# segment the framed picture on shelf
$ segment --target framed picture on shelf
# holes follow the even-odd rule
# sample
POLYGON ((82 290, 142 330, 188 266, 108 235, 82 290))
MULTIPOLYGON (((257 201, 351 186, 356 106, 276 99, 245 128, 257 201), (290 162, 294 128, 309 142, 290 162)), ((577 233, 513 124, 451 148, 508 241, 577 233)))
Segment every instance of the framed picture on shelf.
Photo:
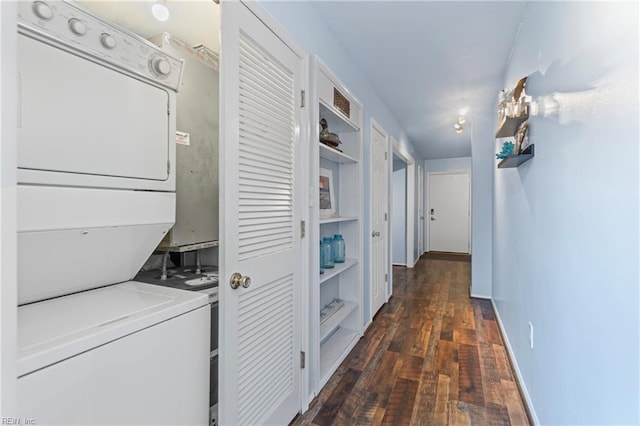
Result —
POLYGON ((336 209, 333 182, 333 175, 331 170, 320 168, 319 179, 319 213, 321 218, 336 217, 336 209))

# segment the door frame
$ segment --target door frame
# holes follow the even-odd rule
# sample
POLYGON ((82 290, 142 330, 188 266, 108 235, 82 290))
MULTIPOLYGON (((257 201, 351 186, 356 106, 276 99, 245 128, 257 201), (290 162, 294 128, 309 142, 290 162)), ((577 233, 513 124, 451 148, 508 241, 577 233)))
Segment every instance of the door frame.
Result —
POLYGON ((2 350, 0 354, 0 415, 7 417, 15 415, 17 408, 16 394, 17 380, 17 175, 17 93, 15 81, 17 73, 17 17, 16 2, 0 2, 0 91, 1 95, 0 122, 0 255, 0 312, 2 320, 0 324, 0 346, 2 350))
MULTIPOLYGON (((390 222, 389 218, 390 210, 390 192, 389 188, 392 170, 392 155, 389 155, 390 151, 390 137, 388 132, 372 117, 370 117, 369 138, 369 142, 371 149, 371 164, 373 164, 373 148, 372 139, 375 130, 386 136, 386 142, 385 146, 387 155, 387 206, 386 204, 387 219, 385 225, 386 231, 385 252, 385 272, 388 278, 386 292, 386 301, 389 300, 392 294, 392 275, 390 272, 392 269, 390 253, 391 248, 390 233, 390 222)), ((372 320, 374 314, 373 309, 373 244, 369 239, 369 267, 371 288, 369 292, 369 313, 372 320)), ((373 212, 374 207, 373 202, 373 198, 374 189, 371 185, 369 198, 370 202, 370 212, 373 212)), ((369 231, 366 238, 369 238, 373 225, 373 217, 370 213, 369 224, 369 231)), ((372 165, 370 170, 373 171, 372 165)))
MULTIPOLYGON (((296 193, 300 220, 309 223, 309 199, 305 182, 309 181, 309 168, 307 167, 310 151, 311 121, 309 115, 309 103, 298 109, 299 135, 300 146, 299 157, 296 161, 296 176, 301 184, 297 185, 296 193)), ((246 0, 239 1, 252 13, 291 50, 303 61, 303 66, 301 78, 301 86, 307 95, 309 91, 309 55, 275 18, 257 2, 246 0)), ((310 320, 306 314, 304 302, 308 300, 310 292, 308 276, 309 276, 309 236, 307 235, 301 238, 300 276, 302 281, 300 285, 299 300, 293 302, 298 304, 297 314, 294 319, 300 326, 300 350, 308 354, 310 353, 310 343, 309 338, 310 320)), ((300 379, 299 412, 305 412, 309 406, 309 368, 299 368, 300 379)), ((223 315, 219 315, 219 334, 225 326, 223 319, 223 315)), ((225 116, 224 108, 220 108, 220 130, 225 116)), ((225 22, 225 17, 221 14, 220 21, 221 29, 225 22)), ((219 186, 224 185, 224 176, 219 176, 219 186)), ((225 55, 221 54, 220 61, 224 60, 225 55)), ((225 277, 223 271, 219 271, 221 277, 225 277)), ((219 369, 224 367, 219 363, 219 369)), ((219 191, 221 199, 223 193, 219 191)), ((220 87, 221 94, 224 88, 220 87)), ((224 203, 220 202, 221 209, 224 203)), ((220 285, 226 285, 223 281, 220 285)), ((223 255, 220 251, 219 256, 223 255)))
MULTIPOLYGON (((416 265, 417 260, 414 254, 415 225, 416 193, 416 162, 412 155, 403 148, 397 139, 392 138, 393 153, 401 159, 406 165, 406 228, 406 264, 407 268, 412 268, 416 265)), ((393 166, 391 161, 391 171, 393 166)))
MULTIPOLYGON (((426 188, 427 192, 425 212, 430 210, 430 199, 431 191, 429 190, 430 186, 430 179, 431 175, 467 175, 469 184, 469 194, 468 207, 469 211, 468 218, 468 254, 471 254, 471 239, 472 231, 471 227, 472 221, 472 207, 471 202, 472 192, 471 171, 458 170, 460 171, 432 172, 427 172, 427 183, 426 188)), ((431 251, 430 244, 430 232, 431 234, 430 226, 431 220, 429 219, 427 228, 426 251, 431 251)))
POLYGON ((417 218, 418 222, 418 259, 426 251, 424 242, 425 226, 424 220, 425 216, 424 214, 425 210, 424 193, 424 167, 420 164, 418 165, 417 186, 417 202, 418 214, 417 218))

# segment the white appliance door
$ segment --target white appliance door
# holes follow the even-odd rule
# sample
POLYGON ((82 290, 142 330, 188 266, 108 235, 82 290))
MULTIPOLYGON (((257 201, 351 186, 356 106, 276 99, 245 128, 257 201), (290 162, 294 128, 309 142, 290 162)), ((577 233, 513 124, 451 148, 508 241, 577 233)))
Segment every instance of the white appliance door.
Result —
POLYGON ((388 281, 387 264, 387 217, 388 195, 388 173, 389 167, 387 158, 388 136, 383 130, 374 124, 371 128, 372 154, 372 246, 372 304, 371 317, 375 314, 385 302, 387 294, 384 284, 388 281))
POLYGON ((448 174, 429 174, 429 185, 428 189, 429 203, 429 251, 463 253, 470 253, 470 243, 469 239, 470 221, 470 184, 469 173, 450 173, 448 174))
POLYGON ((208 339, 209 307, 204 306, 192 311, 125 336, 19 378, 17 388, 18 411, 25 419, 33 419, 37 424, 60 425, 206 425, 208 418, 208 395, 209 343, 208 339))
POLYGON ((221 55, 221 135, 220 156, 221 202, 220 219, 221 317, 220 380, 219 421, 224 425, 288 424, 300 409, 300 291, 302 287, 298 204, 296 162, 306 162, 298 156, 300 145, 299 127, 301 110, 297 102, 302 86, 303 59, 298 56, 243 4, 238 2, 222 2, 223 17, 221 55), (234 272, 251 279, 235 290, 230 285, 230 278, 234 272))
POLYGON ((18 135, 18 167, 24 169, 164 181, 168 179, 169 145, 169 94, 166 90, 146 83, 23 35, 18 35, 19 100, 18 135))

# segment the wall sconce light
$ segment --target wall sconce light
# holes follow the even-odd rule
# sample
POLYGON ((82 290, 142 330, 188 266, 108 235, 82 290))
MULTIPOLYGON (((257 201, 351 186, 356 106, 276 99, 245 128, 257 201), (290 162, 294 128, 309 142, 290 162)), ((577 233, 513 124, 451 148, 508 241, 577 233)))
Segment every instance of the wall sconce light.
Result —
POLYGON ((151 9, 153 17, 160 22, 164 22, 168 20, 170 15, 169 11, 166 5, 166 1, 161 2, 157 2, 153 4, 151 9))

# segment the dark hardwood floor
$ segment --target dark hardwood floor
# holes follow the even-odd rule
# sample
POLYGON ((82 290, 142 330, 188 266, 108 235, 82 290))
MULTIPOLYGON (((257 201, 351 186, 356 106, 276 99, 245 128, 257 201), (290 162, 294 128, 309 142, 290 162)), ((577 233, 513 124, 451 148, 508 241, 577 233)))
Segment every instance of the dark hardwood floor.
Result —
POLYGON ((305 414, 295 420, 296 425, 469 425, 529 425, 528 420, 490 302, 469 297, 470 265, 468 257, 439 255, 422 257, 413 269, 393 267, 394 296, 379 312, 364 336, 333 376, 305 414))

